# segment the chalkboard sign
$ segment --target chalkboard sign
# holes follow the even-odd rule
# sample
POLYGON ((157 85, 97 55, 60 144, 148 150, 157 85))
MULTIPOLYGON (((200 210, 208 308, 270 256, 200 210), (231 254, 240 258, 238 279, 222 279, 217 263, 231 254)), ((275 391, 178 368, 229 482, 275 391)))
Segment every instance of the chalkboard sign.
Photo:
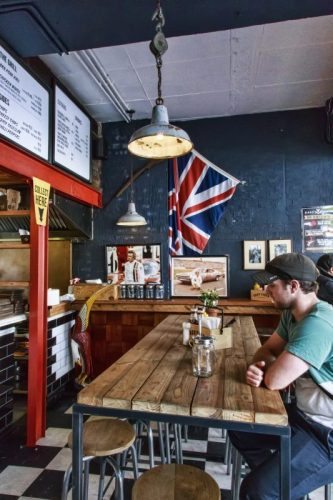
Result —
POLYGON ((0 134, 6 138, 33 153, 46 160, 49 160, 49 92, 1 45, 0 46, 0 134))
POLYGON ((54 129, 54 163, 68 170, 72 173, 86 180, 90 181, 91 177, 91 123, 89 118, 65 93, 58 85, 55 86, 54 129))

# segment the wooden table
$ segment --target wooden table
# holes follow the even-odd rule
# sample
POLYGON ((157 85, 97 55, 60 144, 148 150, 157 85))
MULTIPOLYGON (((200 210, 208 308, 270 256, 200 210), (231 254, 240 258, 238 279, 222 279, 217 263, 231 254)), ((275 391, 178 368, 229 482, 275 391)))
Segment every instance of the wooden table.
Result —
POLYGON ((164 320, 130 350, 78 394, 78 401, 73 408, 73 498, 79 500, 79 492, 81 487, 82 423, 83 414, 96 414, 206 426, 273 434, 280 436, 281 499, 290 499, 290 431, 286 412, 278 391, 271 391, 262 387, 254 389, 245 383, 245 371, 260 343, 252 318, 247 316, 237 317, 232 327, 233 333, 233 348, 217 351, 217 361, 213 376, 205 379, 192 376, 191 349, 182 345, 181 325, 185 316, 171 315, 164 320))

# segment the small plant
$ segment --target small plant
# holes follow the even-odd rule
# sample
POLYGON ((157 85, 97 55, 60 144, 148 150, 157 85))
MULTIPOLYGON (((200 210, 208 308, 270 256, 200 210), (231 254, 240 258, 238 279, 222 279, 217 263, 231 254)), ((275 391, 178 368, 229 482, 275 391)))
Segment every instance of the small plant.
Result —
POLYGON ((201 290, 200 295, 200 299, 207 308, 211 308, 215 307, 218 303, 219 295, 216 289, 212 290, 208 289, 209 290, 201 290))

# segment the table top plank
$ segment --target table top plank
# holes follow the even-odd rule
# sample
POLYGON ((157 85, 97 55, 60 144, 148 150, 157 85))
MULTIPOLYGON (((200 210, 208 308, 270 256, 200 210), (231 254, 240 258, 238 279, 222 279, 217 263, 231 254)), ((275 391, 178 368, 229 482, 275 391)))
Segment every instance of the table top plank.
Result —
POLYGON ((90 384, 80 391, 77 397, 78 403, 89 405, 98 406, 103 406, 103 399, 105 395, 122 377, 129 370, 132 365, 131 363, 125 363, 121 365, 117 365, 113 364, 100 375, 90 384))
POLYGON ((191 405, 196 388, 198 379, 192 375, 192 351, 184 347, 185 354, 179 364, 176 372, 161 401, 161 413, 168 413, 180 415, 191 415, 191 405))
POLYGON ((214 373, 210 378, 199 378, 196 392, 192 404, 192 415, 206 417, 221 419, 223 414, 224 386, 221 382, 224 378, 225 350, 220 350, 216 352, 216 361, 214 373))
POLYGON ((224 394, 222 418, 226 420, 234 420, 239 421, 254 422, 254 406, 251 387, 245 383, 245 375, 247 364, 245 360, 238 358, 226 357, 225 361, 224 384, 225 390, 224 394))
MULTIPOLYGON (((134 364, 124 373, 122 377, 103 397, 103 406, 121 409, 130 409, 132 406, 132 401, 134 397, 144 384, 149 376, 155 369, 159 362, 155 360, 139 360, 134 364)), ((117 366, 123 366, 122 364, 117 366)))
POLYGON ((261 345, 254 323, 252 317, 239 317, 240 324, 242 340, 244 347, 244 353, 248 356, 253 356, 260 347, 261 345))
POLYGON ((161 401, 165 392, 177 371, 180 363, 186 353, 186 349, 180 343, 181 336, 179 336, 178 343, 171 348, 167 353, 146 382, 133 399, 132 404, 132 408, 136 410, 158 412, 161 408, 161 401))

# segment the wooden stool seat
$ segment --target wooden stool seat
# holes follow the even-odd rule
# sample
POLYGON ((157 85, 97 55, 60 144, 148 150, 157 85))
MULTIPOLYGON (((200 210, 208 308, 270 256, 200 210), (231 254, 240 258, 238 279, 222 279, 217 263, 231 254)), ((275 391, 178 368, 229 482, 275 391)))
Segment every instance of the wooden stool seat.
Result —
POLYGON ((220 500, 220 490, 218 485, 214 479, 205 472, 195 467, 181 464, 165 464, 149 470, 142 475, 134 484, 132 491, 132 500, 220 500))
MULTIPOLYGON (((117 419, 102 418, 88 421, 83 425, 83 452, 84 456, 99 456, 103 457, 121 453, 129 448, 135 442, 135 432, 132 426, 126 421, 117 419)), ((68 446, 72 449, 72 433, 69 434, 68 441, 68 446)))

